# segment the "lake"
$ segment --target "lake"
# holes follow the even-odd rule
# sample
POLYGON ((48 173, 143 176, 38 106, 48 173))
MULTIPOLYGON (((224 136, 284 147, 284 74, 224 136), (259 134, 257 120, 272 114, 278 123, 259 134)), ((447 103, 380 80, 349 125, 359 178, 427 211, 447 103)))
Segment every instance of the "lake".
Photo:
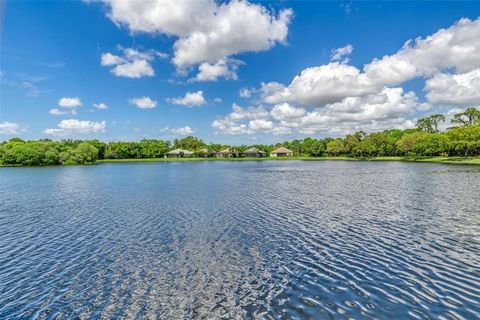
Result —
POLYGON ((420 163, 333 161, 207 161, 197 162, 140 163, 38 168, 0 168, 0 319, 56 318, 105 319, 172 319, 185 318, 270 319, 393 318, 472 319, 480 317, 480 167, 420 163))

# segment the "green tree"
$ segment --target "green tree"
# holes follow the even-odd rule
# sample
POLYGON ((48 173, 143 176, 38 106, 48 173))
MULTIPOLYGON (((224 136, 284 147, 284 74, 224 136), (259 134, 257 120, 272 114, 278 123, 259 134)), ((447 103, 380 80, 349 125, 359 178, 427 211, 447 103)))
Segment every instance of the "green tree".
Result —
POLYGON ((356 149, 359 144, 361 140, 361 139, 358 135, 354 134, 355 135, 347 135, 344 139, 344 144, 343 142, 345 149, 345 153, 349 154, 353 154, 355 149, 356 149))
POLYGON ((362 157, 366 156, 369 157, 373 156, 377 154, 378 154, 378 150, 377 146, 373 140, 367 136, 366 138, 359 142, 357 146, 355 147, 353 151, 355 155, 359 155, 362 157))
POLYGON ((480 151, 480 125, 475 126, 464 126, 449 128, 446 134, 448 138, 451 150, 455 153, 462 155, 466 157, 470 154, 473 155, 478 155, 480 151))
POLYGON ((440 114, 434 114, 432 115, 418 119, 416 123, 416 127, 420 130, 427 132, 432 133, 438 132, 438 127, 440 123, 445 121, 445 116, 440 114))
POLYGON ((165 141, 160 140, 148 139, 143 139, 145 140, 141 140, 139 144, 140 154, 142 158, 160 158, 164 156, 168 151, 169 146, 168 145, 165 141))
POLYGON ((468 108, 463 112, 455 114, 451 122, 465 126, 472 126, 478 124, 480 121, 480 110, 472 107, 468 108))
POLYGON ((323 142, 319 140, 315 140, 311 146, 310 154, 314 156, 322 156, 324 153, 326 149, 326 148, 323 142))
POLYGON ((330 155, 337 156, 344 153, 345 151, 345 147, 344 147, 342 139, 338 138, 327 143, 326 148, 326 152, 330 155))
POLYGON ((93 163, 97 160, 98 156, 98 149, 86 142, 83 142, 78 145, 74 152, 74 155, 76 163, 81 164, 93 163))
POLYGON ((174 142, 173 149, 175 149, 179 148, 189 150, 198 150, 206 146, 206 145, 201 139, 191 136, 187 136, 187 137, 180 139, 175 139, 174 142))

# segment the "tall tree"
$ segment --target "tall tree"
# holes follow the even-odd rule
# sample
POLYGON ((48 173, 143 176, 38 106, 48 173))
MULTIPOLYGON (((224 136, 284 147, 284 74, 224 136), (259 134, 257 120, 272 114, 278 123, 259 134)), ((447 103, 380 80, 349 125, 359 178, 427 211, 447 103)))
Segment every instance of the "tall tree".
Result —
POLYGON ((438 127, 440 123, 445 121, 445 116, 440 114, 434 114, 427 117, 421 118, 417 120, 416 125, 417 128, 423 131, 431 133, 435 133, 438 132, 438 127))
POLYGON ((472 107, 468 108, 463 112, 455 114, 451 122, 465 126, 470 126, 478 124, 480 121, 480 110, 472 107))

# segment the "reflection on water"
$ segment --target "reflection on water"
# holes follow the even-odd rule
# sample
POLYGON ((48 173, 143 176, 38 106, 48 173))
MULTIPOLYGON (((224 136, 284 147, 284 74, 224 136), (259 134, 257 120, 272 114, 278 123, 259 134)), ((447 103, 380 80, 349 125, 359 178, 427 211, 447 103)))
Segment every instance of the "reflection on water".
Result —
POLYGON ((419 318, 472 319, 480 316, 480 168, 431 164, 366 162, 223 162, 119 164, 57 168, 0 168, 0 318, 82 318, 135 318, 140 319, 213 318, 293 318, 419 318))

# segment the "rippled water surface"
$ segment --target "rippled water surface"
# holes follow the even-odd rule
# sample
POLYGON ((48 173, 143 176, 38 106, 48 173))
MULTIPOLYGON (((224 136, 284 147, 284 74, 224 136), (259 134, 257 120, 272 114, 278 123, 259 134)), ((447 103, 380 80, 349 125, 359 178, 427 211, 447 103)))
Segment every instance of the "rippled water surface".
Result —
POLYGON ((300 162, 288 161, 230 162, 108 164, 92 166, 37 168, 0 168, 0 319, 61 318, 98 319, 187 319, 192 318, 265 319, 395 318, 480 319, 480 167, 396 162, 300 162))

